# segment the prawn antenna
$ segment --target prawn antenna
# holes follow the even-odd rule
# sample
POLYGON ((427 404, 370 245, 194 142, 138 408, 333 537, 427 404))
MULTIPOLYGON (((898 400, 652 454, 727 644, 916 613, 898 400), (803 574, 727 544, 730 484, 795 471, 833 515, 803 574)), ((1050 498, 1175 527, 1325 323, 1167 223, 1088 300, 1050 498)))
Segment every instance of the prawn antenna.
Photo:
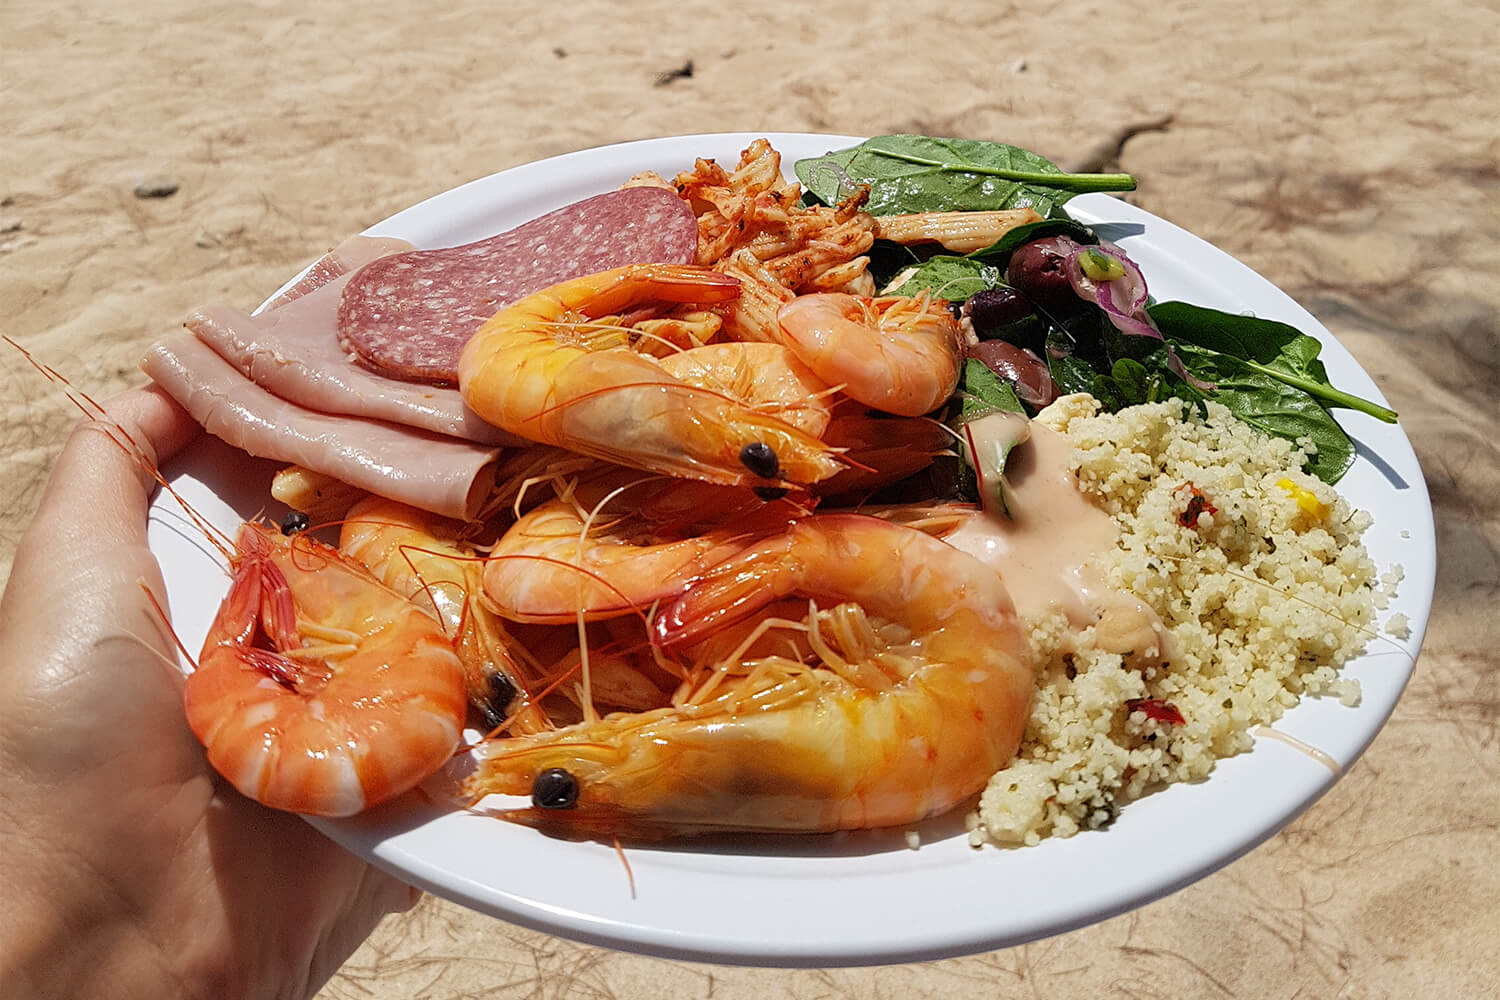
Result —
POLYGON ((631 900, 637 899, 636 885, 632 868, 618 837, 611 837, 615 852, 621 863, 626 873, 631 900))
POLYGON ((665 378, 661 381, 625 382, 592 390, 558 402, 542 409, 527 419, 529 421, 539 420, 555 412, 622 390, 636 388, 659 388, 682 393, 686 395, 697 395, 704 396, 735 405, 744 405, 726 393, 665 378))
POLYGON ((0 338, 21 353, 27 362, 50 382, 60 387, 65 397, 88 419, 101 428, 106 437, 119 448, 175 500, 195 527, 199 529, 226 561, 233 561, 234 550, 231 538, 206 520, 172 487, 153 463, 147 460, 145 448, 136 441, 123 426, 109 418, 107 410, 84 391, 76 387, 63 375, 51 366, 43 362, 8 335, 0 334, 0 338))
MULTIPOLYGON (((184 659, 196 670, 198 661, 187 649, 172 626, 169 615, 161 600, 144 580, 138 580, 137 584, 145 595, 149 603, 184 659)), ((178 666, 160 653, 153 645, 138 637, 131 636, 158 656, 175 671, 179 670, 178 666)))

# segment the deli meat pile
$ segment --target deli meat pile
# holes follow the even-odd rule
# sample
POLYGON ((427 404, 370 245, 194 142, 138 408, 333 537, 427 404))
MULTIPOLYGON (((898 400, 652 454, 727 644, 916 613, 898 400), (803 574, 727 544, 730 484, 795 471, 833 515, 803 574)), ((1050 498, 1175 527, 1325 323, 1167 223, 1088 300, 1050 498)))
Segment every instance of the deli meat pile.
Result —
POLYGON ((186 330, 153 346, 142 364, 147 374, 166 389, 211 433, 257 457, 289 462, 356 487, 451 517, 472 518, 485 492, 501 447, 521 442, 473 415, 455 389, 457 355, 479 325, 502 306, 563 280, 632 263, 690 263, 697 252, 697 222, 689 205, 668 188, 631 187, 584 199, 501 234, 462 246, 424 251, 388 237, 352 237, 318 262, 255 316, 225 304, 202 307, 187 317, 186 330))

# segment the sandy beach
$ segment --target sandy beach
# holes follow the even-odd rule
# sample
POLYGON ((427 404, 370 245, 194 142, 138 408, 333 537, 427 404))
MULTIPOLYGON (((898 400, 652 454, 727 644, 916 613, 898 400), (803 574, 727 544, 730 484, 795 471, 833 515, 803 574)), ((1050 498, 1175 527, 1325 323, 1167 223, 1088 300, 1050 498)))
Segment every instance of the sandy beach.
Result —
MULTIPOLYGON (((701 3, 454 5, 440 12, 396 2, 211 4, 148 0, 134 8, 11 0, 0 16, 0 330, 96 397, 140 382, 143 350, 204 302, 254 306, 310 260, 369 224, 454 185, 548 155, 632 139, 718 131, 914 132, 1012 141, 1067 165, 1129 170, 1140 182, 1128 199, 1227 250, 1291 294, 1351 349, 1399 413, 1425 472, 1438 526, 1439 574, 1429 633, 1415 676, 1386 730, 1333 790, 1279 835, 1227 868, 1149 906, 1068 934, 989 954, 881 969, 752 970, 639 957, 526 931, 430 897, 407 915, 390 918, 319 995, 326 1000, 399 997, 955 997, 1482 997, 1500 980, 1493 929, 1500 924, 1500 245, 1500 143, 1493 94, 1500 15, 1493 3, 1291 2, 1035 3, 757 4, 743 10, 701 3)), ((76 412, 14 352, 0 371, 0 565, 4 571, 76 412)))

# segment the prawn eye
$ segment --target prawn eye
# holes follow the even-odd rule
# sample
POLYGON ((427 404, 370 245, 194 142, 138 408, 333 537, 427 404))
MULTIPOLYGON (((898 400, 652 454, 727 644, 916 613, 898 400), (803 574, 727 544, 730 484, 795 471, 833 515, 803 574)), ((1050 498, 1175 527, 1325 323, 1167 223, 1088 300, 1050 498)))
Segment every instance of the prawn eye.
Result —
POLYGON ((497 672, 489 677, 489 696, 480 707, 486 721, 491 728, 501 726, 507 718, 507 709, 518 692, 516 686, 503 674, 497 672))
POLYGON ((280 525, 281 533, 286 536, 306 530, 310 523, 308 516, 304 513, 299 511, 292 511, 285 516, 280 525))
POLYGON ((739 455, 739 460, 752 474, 764 478, 775 478, 779 470, 779 460, 774 450, 763 442, 753 442, 744 446, 739 455))
POLYGON ((772 487, 758 486, 753 488, 753 493, 760 499, 767 502, 778 500, 789 494, 789 489, 781 487, 772 487))
POLYGON ((549 768, 538 773, 533 783, 532 795, 534 806, 545 809, 569 809, 576 805, 579 791, 577 781, 571 773, 561 768, 549 768))

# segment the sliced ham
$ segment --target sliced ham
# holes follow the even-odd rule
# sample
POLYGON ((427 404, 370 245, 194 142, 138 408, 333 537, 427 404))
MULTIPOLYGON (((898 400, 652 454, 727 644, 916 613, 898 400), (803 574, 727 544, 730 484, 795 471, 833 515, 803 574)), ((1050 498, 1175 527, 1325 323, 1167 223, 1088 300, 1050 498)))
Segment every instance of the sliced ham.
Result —
POLYGON ((516 445, 520 440, 481 420, 464 404, 457 390, 387 378, 353 362, 337 341, 335 323, 341 292, 352 274, 346 273, 254 317, 224 304, 197 309, 185 320, 187 328, 248 378, 282 399, 319 411, 387 421, 485 444, 516 445))
POLYGON ((265 391, 191 334, 178 333, 153 346, 142 364, 146 374, 168 391, 207 431, 254 456, 297 464, 382 496, 452 518, 473 519, 492 487, 498 449, 384 422, 322 413, 296 405, 265 391))
POLYGON ((416 249, 410 242, 396 237, 377 237, 357 235, 345 240, 313 264, 291 284, 280 291, 263 305, 258 312, 276 308, 319 288, 341 275, 351 272, 382 257, 416 249))

